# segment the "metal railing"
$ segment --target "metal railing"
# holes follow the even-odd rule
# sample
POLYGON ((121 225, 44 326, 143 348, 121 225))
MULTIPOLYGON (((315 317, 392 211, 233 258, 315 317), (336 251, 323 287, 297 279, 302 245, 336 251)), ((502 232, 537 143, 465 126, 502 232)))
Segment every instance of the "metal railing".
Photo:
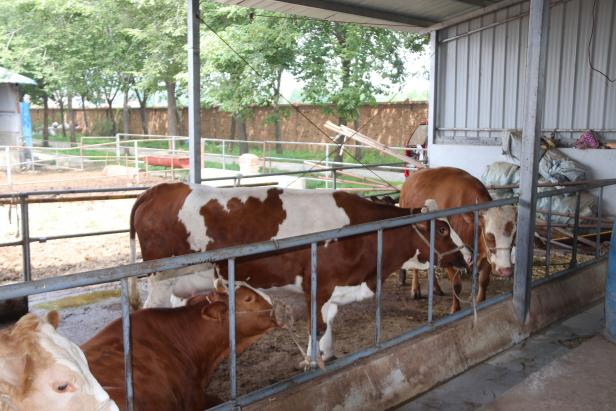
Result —
MULTIPOLYGON (((226 410, 246 405, 273 395, 299 383, 305 382, 348 365, 355 361, 472 314, 471 307, 435 321, 432 317, 432 287, 434 278, 435 230, 435 219, 463 213, 473 213, 474 229, 472 284, 475 290, 477 279, 477 245, 480 211, 489 208, 515 204, 516 197, 480 204, 372 222, 289 238, 244 245, 120 266, 8 285, 0 286, 0 300, 117 281, 121 282, 122 321, 123 325, 128 409, 132 409, 131 349, 129 336, 130 324, 127 279, 163 271, 177 269, 197 264, 226 261, 228 265, 229 290, 235 290, 235 259, 299 247, 311 247, 311 291, 310 310, 311 314, 310 335, 312 345, 310 362, 311 370, 240 397, 237 392, 237 369, 235 342, 235 292, 229 294, 230 392, 230 400, 213 409, 226 410), (376 290, 375 335, 373 346, 336 360, 324 370, 316 368, 317 358, 316 293, 318 282, 317 260, 319 243, 348 237, 375 232, 377 239, 376 266, 377 285, 376 290), (428 323, 386 341, 381 341, 381 311, 383 243, 383 234, 385 230, 412 225, 421 222, 430 222, 429 256, 430 268, 428 273, 429 291, 428 323)), ((602 180, 589 184, 541 193, 540 198, 564 194, 574 194, 579 197, 581 191, 597 189, 601 200, 604 186, 616 184, 616 179, 602 180)), ((559 276, 574 272, 576 268, 583 267, 605 258, 600 252, 600 245, 598 240, 594 260, 577 264, 577 250, 572 255, 570 268, 541 281, 533 282, 532 287, 559 276)), ((513 295, 508 292, 491 298, 477 305, 478 311, 513 295)), ((576 209, 575 229, 579 229, 579 205, 576 209)), ((84 190, 71 190, 76 193, 84 190)))

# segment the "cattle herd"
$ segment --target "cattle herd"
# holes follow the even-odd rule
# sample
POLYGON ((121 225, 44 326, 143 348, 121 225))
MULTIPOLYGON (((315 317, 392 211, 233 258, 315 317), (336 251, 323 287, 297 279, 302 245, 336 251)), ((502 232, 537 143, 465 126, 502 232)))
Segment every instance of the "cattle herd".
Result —
MULTIPOLYGON (((235 292, 237 353, 241 352, 272 328, 282 326, 267 288, 280 287, 302 294, 309 308, 311 283, 311 257, 310 246, 235 259, 236 290, 227 290, 227 262, 221 262, 181 278, 177 271, 158 273, 148 278, 148 296, 142 308, 135 277, 131 280, 130 297, 134 403, 137 410, 201 410, 221 402, 216 396, 205 393, 216 367, 229 355, 228 292, 235 292)), ((135 202, 130 217, 131 255, 135 258, 137 238, 144 261, 312 233, 434 210, 437 206, 449 208, 486 202, 492 200, 483 184, 462 170, 450 168, 421 170, 411 175, 402 187, 399 206, 369 200, 341 191, 322 190, 316 191, 292 190, 275 187, 221 188, 180 183, 160 184, 144 192, 135 202)), ((29 313, 11 327, 0 331, 0 410, 117 410, 126 408, 122 325, 120 319, 113 321, 79 348, 55 330, 59 320, 57 313, 51 312, 43 319, 29 313)), ((373 297, 376 289, 377 237, 374 232, 317 243, 317 327, 319 355, 324 362, 334 357, 333 322, 339 306, 373 297)), ((477 258, 480 285, 477 301, 484 300, 490 274, 511 277, 516 218, 516 208, 509 206, 485 210, 480 216, 477 258)), ((435 220, 435 263, 446 269, 452 285, 451 313, 460 309, 459 295, 461 288, 460 270, 467 270, 472 261, 473 213, 435 220)), ((426 269, 429 259, 430 222, 420 222, 413 225, 384 230, 382 238, 382 281, 401 267, 414 269, 412 295, 420 296, 416 269, 426 269)), ((435 278, 435 292, 441 291, 435 278)))

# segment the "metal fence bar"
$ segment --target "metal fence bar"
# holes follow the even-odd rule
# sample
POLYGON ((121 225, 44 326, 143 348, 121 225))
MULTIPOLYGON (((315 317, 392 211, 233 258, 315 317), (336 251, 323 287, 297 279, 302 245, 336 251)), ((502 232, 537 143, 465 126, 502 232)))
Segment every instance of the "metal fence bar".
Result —
POLYGON ((23 275, 25 283, 31 281, 31 262, 30 247, 29 214, 29 209, 27 201, 27 196, 21 194, 20 199, 21 228, 22 244, 23 275))
POLYGON ((337 189, 337 173, 335 167, 333 170, 333 178, 332 176, 333 182, 333 189, 337 189))
POLYGON ((551 250, 552 228, 552 206, 553 198, 551 195, 548 199, 547 227, 546 238, 546 264, 545 275, 548 276, 550 271, 551 257, 551 250))
POLYGON ((599 257, 601 250, 601 239, 602 217, 602 211, 603 193, 604 189, 603 186, 599 188, 599 198, 597 210, 598 214, 598 218, 596 236, 596 240, 595 257, 599 257))
POLYGON ((317 338, 317 242, 311 242, 311 284, 310 307, 310 366, 313 369, 317 367, 317 353, 319 348, 317 338))
POLYGON ((10 147, 6 146, 5 149, 5 159, 6 169, 7 183, 10 187, 12 184, 12 167, 11 162, 10 147))
POLYGON ((477 279, 478 272, 477 257, 479 233, 479 211, 474 211, 473 228, 473 257, 472 262, 473 266, 472 273, 471 294, 472 304, 475 308, 476 301, 477 279))
MULTIPOLYGON (((435 220, 431 218, 430 223, 430 232, 429 255, 428 282, 428 323, 432 325, 433 319, 433 293, 434 289, 435 267, 434 255, 435 237, 435 220)), ((414 275, 418 275, 416 272, 414 275)))
MULTIPOLYGON (((45 237, 29 237, 29 242, 32 243, 38 242, 40 243, 44 243, 48 241, 64 239, 77 238, 92 236, 107 235, 123 233, 129 232, 129 229, 121 229, 119 230, 111 230, 109 231, 95 232, 74 234, 60 235, 45 237)), ((5 247, 14 246, 23 244, 23 240, 5 243, 0 243, 0 248, 5 247)))
POLYGON ((375 327, 375 346, 379 346, 381 339, 381 314, 382 280, 382 263, 383 241, 383 230, 379 229, 377 232, 377 249, 376 272, 376 298, 375 327))
POLYGON ((570 263, 570 267, 574 267, 577 263, 578 239, 579 225, 580 203, 581 192, 579 190, 576 194, 575 213, 573 233, 572 246, 572 255, 570 263))
POLYGON ((123 338, 124 360, 126 401, 127 411, 133 411, 134 402, 132 366, 131 331, 129 297, 129 293, 128 278, 121 278, 121 301, 122 323, 123 338))
POLYGON ((237 398, 237 363, 236 340, 236 327, 235 284, 235 259, 231 257, 228 261, 228 285, 229 327, 229 357, 230 379, 230 389, 231 401, 235 402, 237 398))

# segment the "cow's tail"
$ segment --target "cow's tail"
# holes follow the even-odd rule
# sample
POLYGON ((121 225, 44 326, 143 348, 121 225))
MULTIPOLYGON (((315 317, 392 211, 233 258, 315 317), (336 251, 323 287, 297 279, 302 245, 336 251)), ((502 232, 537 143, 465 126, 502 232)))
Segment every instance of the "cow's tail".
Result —
MULTIPOLYGON (((130 264, 136 263, 136 250, 135 227, 135 215, 136 211, 146 198, 147 196, 147 190, 137 198, 131 210, 129 227, 130 249, 130 264)), ((128 281, 129 283, 129 301, 133 310, 139 309, 141 305, 138 287, 138 279, 135 277, 130 277, 128 281)))

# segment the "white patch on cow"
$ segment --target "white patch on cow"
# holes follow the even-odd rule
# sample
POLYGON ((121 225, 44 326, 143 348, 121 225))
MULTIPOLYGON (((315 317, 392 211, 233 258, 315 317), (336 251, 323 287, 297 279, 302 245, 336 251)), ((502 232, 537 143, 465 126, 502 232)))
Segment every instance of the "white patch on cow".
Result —
POLYGON ((205 251, 208 244, 212 239, 207 236, 207 228, 204 222, 204 217, 200 213, 201 208, 212 200, 216 201, 222 206, 224 210, 229 211, 228 204, 231 199, 237 199, 244 204, 251 197, 263 202, 267 198, 268 192, 271 188, 255 187, 239 187, 231 189, 219 188, 203 185, 190 185, 191 191, 186 198, 183 205, 178 214, 178 218, 184 225, 188 233, 188 242, 192 251, 205 251))
POLYGON ((257 288, 252 287, 251 285, 243 281, 238 281, 234 284, 236 284, 236 289, 240 287, 241 286, 243 286, 251 290, 268 302, 271 305, 273 305, 273 302, 270 296, 262 290, 257 288))
MULTIPOLYGON (((374 292, 369 288, 365 282, 363 282, 359 286, 336 286, 329 300, 321 307, 321 314, 323 321, 326 325, 326 330, 319 342, 319 348, 325 361, 334 356, 333 341, 333 334, 332 325, 338 310, 338 305, 344 305, 365 300, 374 296, 374 292)), ((310 353, 310 340, 309 338, 308 351, 308 356, 310 353)))
POLYGON ((513 240, 515 236, 516 229, 517 209, 513 206, 504 206, 487 209, 483 214, 483 225, 484 235, 491 234, 494 236, 496 249, 491 251, 489 261, 495 265, 496 270, 503 268, 511 268, 514 261, 512 257, 513 240), (505 235, 505 227, 508 223, 512 223, 513 229, 509 235, 505 235))
POLYGON ((461 238, 458 234, 449 223, 447 219, 441 219, 448 224, 450 232, 450 236, 452 240, 457 247, 461 247, 460 252, 462 253, 463 257, 467 264, 472 264, 472 254, 461 238))
MULTIPOLYGON (((38 329, 38 342, 42 349, 48 352, 56 363, 64 366, 73 371, 82 377, 85 383, 84 387, 80 387, 85 394, 93 395, 97 402, 101 404, 108 404, 110 400, 108 395, 90 372, 86 358, 82 350, 75 344, 57 332, 53 326, 47 323, 42 323, 38 329)), ((111 410, 117 410, 117 406, 111 405, 111 410)))
POLYGON ((203 270, 179 277, 173 284, 171 292, 173 296, 178 297, 182 299, 186 299, 198 294, 214 289, 215 272, 213 268, 207 270, 203 270))
POLYGON ((285 189, 280 197, 283 203, 283 208, 286 213, 286 218, 280 226, 274 239, 280 239, 300 235, 340 228, 350 224, 350 220, 344 209, 340 208, 336 203, 333 190, 320 190, 315 193, 313 190, 297 190, 285 189))
POLYGON ((402 268, 406 270, 416 269, 417 270, 428 270, 429 268, 429 261, 423 262, 425 263, 420 262, 418 256, 419 258, 420 251, 421 250, 417 249, 413 257, 408 260, 403 264, 402 268))

